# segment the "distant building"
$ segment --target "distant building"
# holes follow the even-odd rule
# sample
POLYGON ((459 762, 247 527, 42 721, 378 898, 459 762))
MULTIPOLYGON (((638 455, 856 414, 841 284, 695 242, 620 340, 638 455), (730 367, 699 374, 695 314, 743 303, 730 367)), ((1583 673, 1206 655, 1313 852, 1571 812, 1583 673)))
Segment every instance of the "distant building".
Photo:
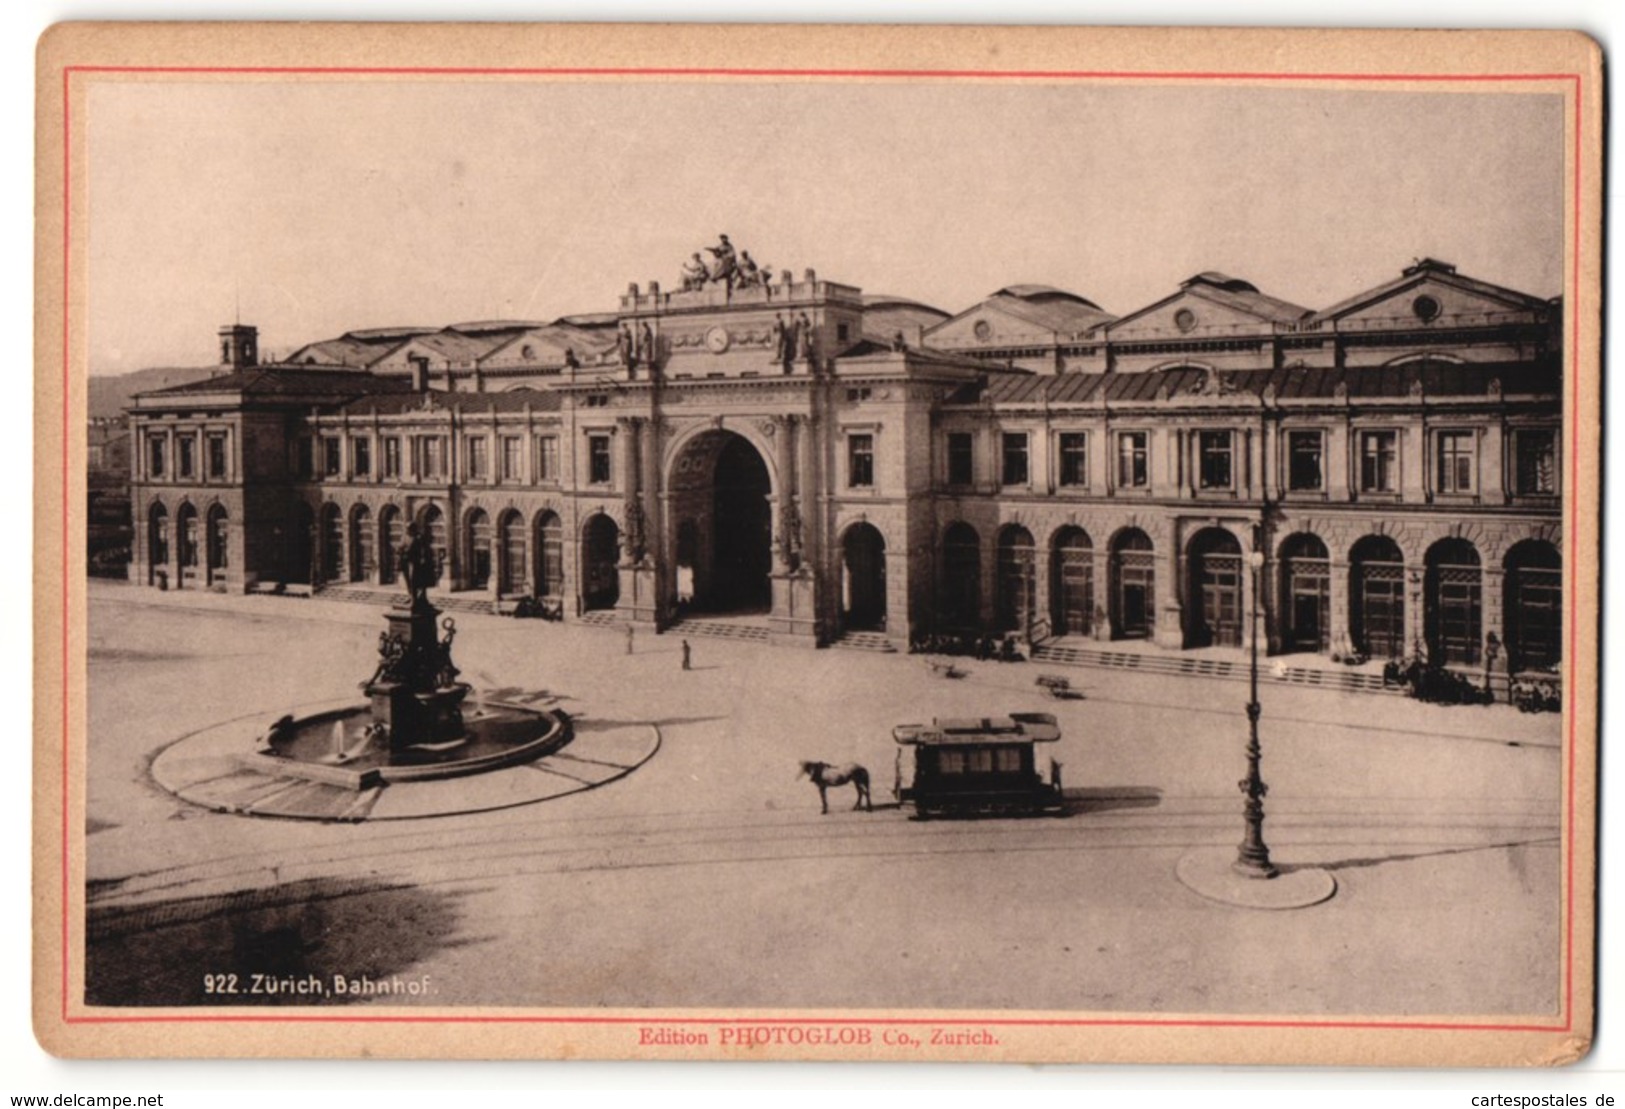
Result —
POLYGON ((1269 650, 1391 657, 1425 650, 1456 665, 1479 666, 1493 633, 1514 670, 1554 667, 1561 651, 1561 304, 1470 279, 1428 258, 1381 285, 1318 312, 1263 293, 1243 279, 1203 272, 1155 303, 1118 317, 1081 296, 1041 286, 1010 286, 958 315, 806 276, 747 288, 629 289, 613 314, 354 333, 305 346, 279 366, 254 366, 252 329, 231 328, 225 374, 137 396, 133 408, 134 579, 179 588, 324 590, 361 595, 395 586, 394 556, 409 521, 429 530, 452 602, 498 608, 538 598, 574 619, 601 610, 662 628, 702 613, 738 613, 764 637, 816 645, 862 630, 902 644, 928 633, 991 630, 1045 638, 1149 639, 1170 649, 1246 643, 1253 587, 1249 556, 1259 554, 1269 650))

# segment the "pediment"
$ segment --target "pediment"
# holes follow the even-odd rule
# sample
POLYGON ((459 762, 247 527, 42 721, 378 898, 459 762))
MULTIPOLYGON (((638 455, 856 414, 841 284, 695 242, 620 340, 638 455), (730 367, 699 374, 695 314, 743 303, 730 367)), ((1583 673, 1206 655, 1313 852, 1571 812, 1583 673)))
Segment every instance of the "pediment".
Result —
POLYGON ((1273 321, 1267 317, 1202 295, 1194 290, 1186 289, 1137 313, 1125 317, 1108 326, 1107 333, 1111 340, 1161 339, 1173 341, 1221 338, 1241 334, 1270 333, 1273 329, 1273 321))
POLYGON ((1452 321, 1482 326, 1490 317, 1531 319, 1533 314, 1530 298, 1509 290, 1503 291, 1476 283, 1468 285, 1430 274, 1421 274, 1398 286, 1375 289, 1367 299, 1356 298, 1326 312, 1322 318, 1337 321, 1340 325, 1381 324, 1391 327, 1409 323, 1446 325, 1452 321))

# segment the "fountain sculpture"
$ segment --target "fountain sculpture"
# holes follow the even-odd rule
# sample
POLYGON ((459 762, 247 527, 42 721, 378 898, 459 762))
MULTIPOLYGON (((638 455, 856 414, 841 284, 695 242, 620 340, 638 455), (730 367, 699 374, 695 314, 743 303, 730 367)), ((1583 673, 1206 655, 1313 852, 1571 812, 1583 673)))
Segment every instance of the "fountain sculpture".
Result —
POLYGON ((374 674, 362 684, 370 703, 301 717, 283 716, 258 737, 255 749, 240 760, 246 767, 260 772, 364 790, 392 782, 468 775, 526 762, 558 749, 571 739, 569 719, 562 713, 478 698, 470 715, 463 708, 473 687, 461 680, 451 654, 456 624, 432 605, 427 593, 437 576, 435 552, 415 525, 408 529, 409 542, 399 552, 399 567, 408 590, 407 607, 390 609, 379 637, 379 660, 374 674))

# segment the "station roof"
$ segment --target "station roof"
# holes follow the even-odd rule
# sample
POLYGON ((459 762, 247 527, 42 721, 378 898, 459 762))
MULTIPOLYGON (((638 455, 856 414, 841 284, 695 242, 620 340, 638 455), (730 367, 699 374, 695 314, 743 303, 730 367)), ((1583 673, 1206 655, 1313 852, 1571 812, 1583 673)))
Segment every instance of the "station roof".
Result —
POLYGON ((423 412, 443 412, 452 411, 471 416, 489 412, 505 413, 522 412, 528 407, 532 412, 552 412, 560 410, 561 398, 557 392, 547 389, 520 388, 501 392, 477 392, 413 391, 408 388, 404 379, 385 379, 400 383, 401 387, 391 393, 358 397, 339 410, 353 416, 391 416, 423 412))
POLYGON ((1004 405, 1090 403, 1130 403, 1209 393, 1261 397, 1271 388, 1276 399, 1333 398, 1341 385, 1350 399, 1407 397, 1419 381, 1424 396, 1482 397, 1490 394, 1491 382, 1499 382, 1502 395, 1547 395, 1557 391, 1561 384, 1558 368, 1554 364, 1504 363, 1457 363, 1421 359, 1383 366, 1342 368, 1322 367, 1284 367, 1261 370, 1211 370, 1190 365, 1142 372, 1045 375, 990 375, 986 382, 961 389, 948 403, 1004 405))
POLYGON ((409 387, 405 380, 380 377, 364 371, 271 364, 236 370, 162 389, 135 394, 137 403, 206 394, 235 393, 247 398, 320 397, 333 398, 364 393, 392 393, 404 391, 409 387))

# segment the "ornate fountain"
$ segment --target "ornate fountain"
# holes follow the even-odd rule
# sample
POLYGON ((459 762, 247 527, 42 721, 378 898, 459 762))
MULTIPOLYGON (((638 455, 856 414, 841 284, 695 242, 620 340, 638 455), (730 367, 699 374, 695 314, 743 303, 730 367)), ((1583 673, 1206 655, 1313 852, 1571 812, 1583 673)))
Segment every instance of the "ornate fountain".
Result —
POLYGON ((529 761, 558 749, 571 739, 569 720, 563 713, 500 702, 478 701, 470 715, 464 707, 473 687, 461 680, 451 654, 456 624, 431 604, 427 593, 436 576, 435 555, 427 539, 415 525, 408 528, 409 542, 399 553, 399 563, 408 591, 407 607, 390 609, 379 637, 379 662, 372 676, 360 684, 370 703, 298 717, 284 715, 259 736, 254 752, 241 758, 245 768, 280 777, 299 778, 361 790, 393 782, 469 775, 529 761))

